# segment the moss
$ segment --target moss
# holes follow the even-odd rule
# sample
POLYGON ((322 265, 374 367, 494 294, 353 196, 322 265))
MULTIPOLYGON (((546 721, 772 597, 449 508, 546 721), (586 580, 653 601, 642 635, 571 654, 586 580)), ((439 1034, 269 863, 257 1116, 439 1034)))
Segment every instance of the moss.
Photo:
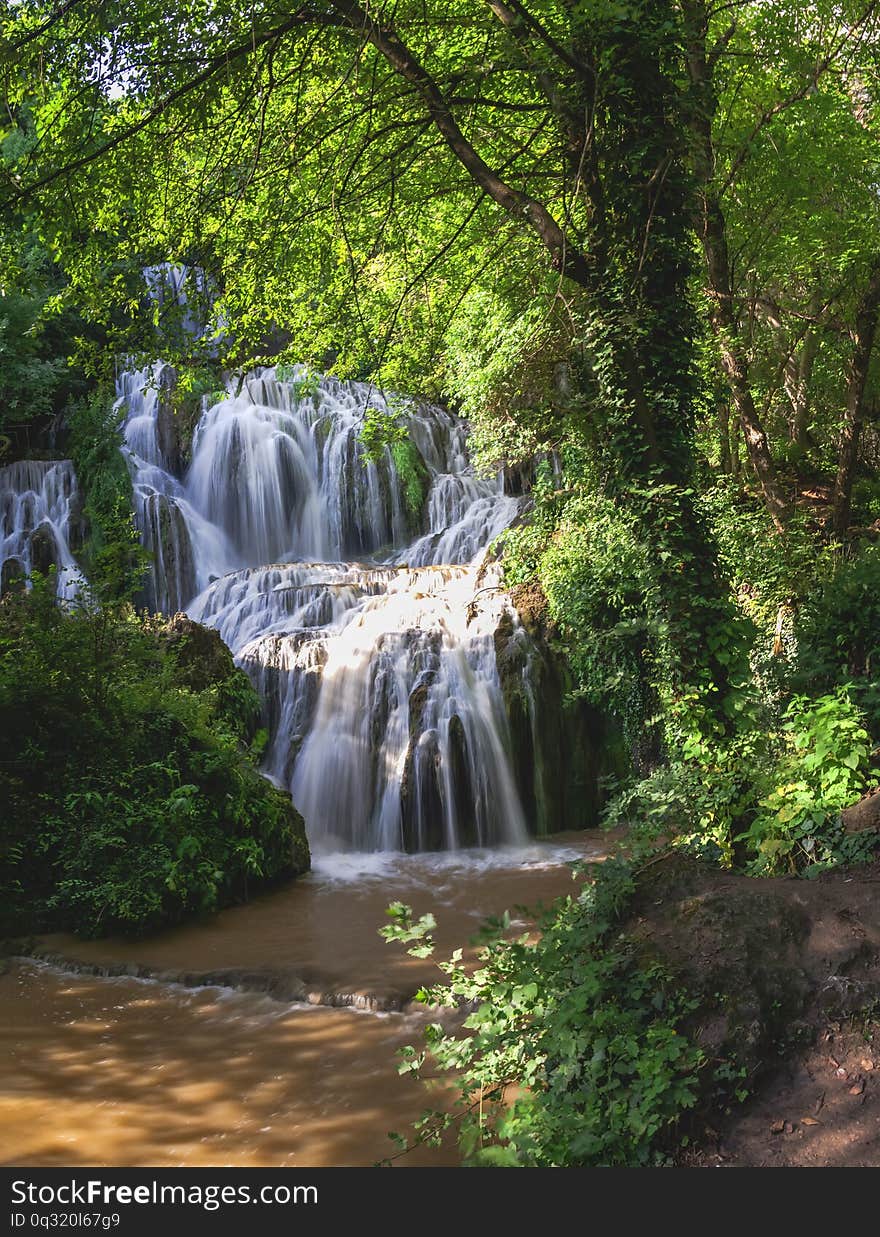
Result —
POLYGON ((397 472, 402 484, 404 500, 410 523, 414 528, 418 524, 430 486, 430 476, 421 455, 412 439, 408 436, 391 444, 391 452, 397 472))

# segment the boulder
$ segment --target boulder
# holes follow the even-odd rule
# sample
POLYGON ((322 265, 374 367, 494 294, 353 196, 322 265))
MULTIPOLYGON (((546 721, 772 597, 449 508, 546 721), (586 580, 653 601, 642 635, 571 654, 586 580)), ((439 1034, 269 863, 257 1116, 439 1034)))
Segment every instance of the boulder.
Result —
POLYGON ((31 569, 45 575, 58 564, 58 550, 53 532, 50 526, 44 523, 37 526, 30 537, 29 543, 31 562, 31 569))
POLYGON ((861 799, 848 807, 842 812, 841 816, 844 827, 847 832, 854 833, 880 829, 880 787, 874 789, 861 799))
POLYGON ((199 691, 222 684, 233 676, 244 673, 237 669, 230 651, 217 631, 196 622, 183 613, 177 613, 166 622, 160 633, 162 640, 175 656, 178 682, 193 691, 199 691))

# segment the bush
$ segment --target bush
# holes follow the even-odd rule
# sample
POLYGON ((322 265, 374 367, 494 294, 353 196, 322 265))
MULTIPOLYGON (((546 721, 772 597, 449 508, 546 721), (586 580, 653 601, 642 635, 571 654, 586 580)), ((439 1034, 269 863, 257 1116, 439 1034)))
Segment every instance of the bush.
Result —
POLYGON ((880 545, 868 545, 852 557, 839 555, 831 570, 802 605, 797 626, 798 658, 795 686, 801 692, 829 691, 847 685, 852 698, 865 713, 869 729, 875 739, 880 738, 880 545))
POLYGON ((176 649, 155 621, 138 618, 128 607, 96 607, 86 598, 68 611, 55 603, 51 581, 37 580, 30 594, 6 596, 0 604, 0 796, 3 802, 1 888, 4 932, 65 929, 93 935, 114 931, 137 933, 244 898, 256 883, 309 866, 301 821, 286 796, 261 777, 245 745, 245 728, 257 705, 249 684, 226 652, 228 671, 200 690, 190 688, 176 649))
MULTIPOLYGON (((416 1126, 416 1142, 434 1142, 455 1122, 465 1159, 473 1165, 523 1167, 642 1166, 663 1162, 666 1150, 677 1141, 678 1120, 697 1102, 705 1058, 683 1027, 695 1004, 677 987, 659 964, 639 961, 628 944, 614 932, 633 892, 633 870, 620 860, 608 860, 579 897, 562 899, 541 919, 539 937, 502 938, 507 921, 497 922, 481 955, 481 969, 469 974, 460 964, 460 950, 450 962, 439 964, 448 981, 418 996, 424 1003, 452 1006, 464 1003, 473 1010, 463 1025, 470 1035, 448 1035, 438 1023, 428 1029, 425 1051, 405 1050, 401 1072, 419 1072, 430 1058, 432 1067, 455 1072, 459 1096, 455 1112, 428 1112, 416 1126)), ((432 951, 432 916, 413 923, 409 908, 397 903, 388 909, 394 923, 382 933, 389 939, 417 942, 410 951, 424 957, 432 951)), ((399 1134, 392 1136, 404 1151, 409 1141, 399 1134)))
POLYGON ((603 823, 608 827, 628 826, 633 837, 650 844, 660 839, 730 865, 736 859, 754 874, 773 875, 782 872, 815 874, 839 863, 860 858, 862 843, 846 837, 841 824, 840 811, 857 800, 869 783, 871 748, 863 717, 844 687, 814 700, 798 695, 776 712, 754 699, 736 733, 723 742, 687 742, 673 761, 616 795, 606 810, 603 823))
POLYGON ((782 728, 782 748, 774 773, 774 785, 761 800, 752 826, 743 836, 754 854, 751 869, 760 875, 808 867, 817 871, 836 864, 846 843, 840 819, 841 810, 856 801, 864 790, 870 766, 870 742, 861 714, 843 687, 832 694, 813 699, 794 697, 785 712, 782 728))
POLYGON ((803 514, 794 511, 783 535, 775 531, 765 505, 758 499, 743 492, 735 481, 727 477, 701 496, 701 504, 709 519, 723 569, 742 607, 760 630, 769 634, 774 628, 779 608, 797 597, 808 594, 814 585, 817 569, 817 547, 803 514))
POLYGON ((582 694, 596 707, 612 712, 631 748, 647 748, 659 708, 659 696, 666 678, 668 653, 656 574, 649 551, 633 526, 611 500, 597 495, 554 498, 548 466, 540 469, 534 522, 505 534, 505 579, 511 585, 537 575, 548 600, 550 616, 560 630, 582 694))

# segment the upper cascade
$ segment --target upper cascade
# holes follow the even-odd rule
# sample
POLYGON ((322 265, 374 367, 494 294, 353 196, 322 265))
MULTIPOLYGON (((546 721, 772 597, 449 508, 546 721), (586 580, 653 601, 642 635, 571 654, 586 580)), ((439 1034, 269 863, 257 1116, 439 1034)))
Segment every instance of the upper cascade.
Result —
POLYGON ((79 514, 79 497, 73 465, 70 460, 21 460, 0 469, 0 593, 15 576, 27 579, 34 570, 46 574, 54 566, 57 596, 63 600, 73 600, 82 585, 82 578, 71 549, 79 514))
POLYGON ((510 613, 496 567, 486 561, 487 547, 519 513, 522 501, 505 495, 500 481, 477 478, 467 457, 467 424, 439 407, 389 399, 371 384, 315 376, 303 367, 261 369, 230 383, 223 398, 207 399, 193 437, 189 466, 181 470, 170 447, 174 372, 160 364, 119 376, 118 395, 143 540, 155 556, 149 602, 166 613, 185 607, 194 619, 216 627, 263 696, 270 733, 264 772, 290 789, 316 849, 417 850, 523 841, 527 833, 508 753, 510 746, 493 641, 502 613, 510 613), (368 410, 392 413, 408 426, 407 440, 368 459, 360 437, 368 410))

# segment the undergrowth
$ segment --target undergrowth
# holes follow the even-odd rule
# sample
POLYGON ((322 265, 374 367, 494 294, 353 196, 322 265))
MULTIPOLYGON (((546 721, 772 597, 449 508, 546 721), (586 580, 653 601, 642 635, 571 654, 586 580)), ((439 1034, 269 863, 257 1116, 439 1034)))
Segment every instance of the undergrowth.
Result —
MULTIPOLYGON (((455 1130, 466 1163, 477 1166, 518 1167, 645 1166, 665 1163, 685 1134, 682 1119, 697 1103, 710 1064, 684 1025, 697 1005, 659 964, 643 961, 617 932, 634 890, 634 867, 619 858, 600 865, 592 882, 552 906, 538 922, 538 932, 509 938, 509 917, 488 923, 478 969, 470 973, 463 965, 461 949, 439 965, 445 981, 417 995, 428 1007, 470 1009, 460 1031, 435 1021, 427 1030, 424 1047, 404 1049, 400 1071, 447 1075, 457 1097, 451 1107, 425 1112, 410 1136, 392 1133, 400 1156, 417 1144, 437 1145, 448 1131, 455 1130)), ((414 920, 410 908, 397 902, 388 909, 393 923, 381 930, 384 938, 409 944, 409 952, 421 958, 433 954, 433 915, 414 920)))

